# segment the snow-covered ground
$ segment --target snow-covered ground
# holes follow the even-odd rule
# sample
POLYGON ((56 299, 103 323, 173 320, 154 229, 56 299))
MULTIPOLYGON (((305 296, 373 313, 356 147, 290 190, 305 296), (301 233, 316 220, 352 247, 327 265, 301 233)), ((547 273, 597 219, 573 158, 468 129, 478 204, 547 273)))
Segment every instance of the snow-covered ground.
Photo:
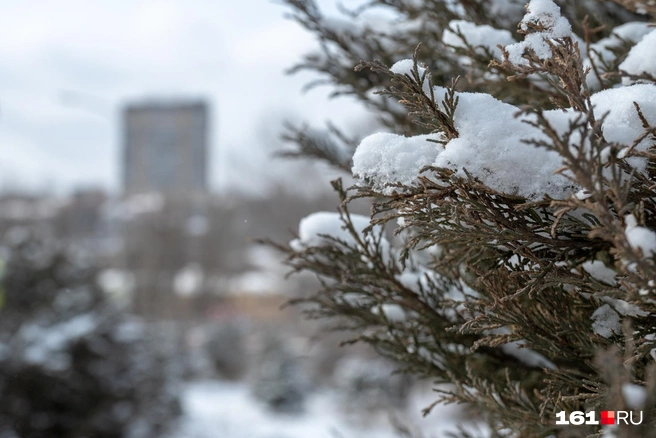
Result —
MULTIPOLYGON (((366 437, 385 438, 398 437, 390 423, 388 414, 365 414, 349 411, 336 393, 328 391, 312 394, 307 401, 305 412, 299 415, 277 414, 269 411, 252 398, 247 386, 242 383, 229 383, 217 381, 202 381, 188 384, 182 393, 183 408, 185 413, 176 432, 172 434, 172 438, 352 438, 366 437)), ((396 414, 401 423, 408 426, 422 437, 441 437, 448 430, 455 431, 459 423, 473 421, 456 406, 439 406, 426 418, 421 417, 421 409, 429 405, 435 394, 425 393, 411 397, 407 410, 396 414)))

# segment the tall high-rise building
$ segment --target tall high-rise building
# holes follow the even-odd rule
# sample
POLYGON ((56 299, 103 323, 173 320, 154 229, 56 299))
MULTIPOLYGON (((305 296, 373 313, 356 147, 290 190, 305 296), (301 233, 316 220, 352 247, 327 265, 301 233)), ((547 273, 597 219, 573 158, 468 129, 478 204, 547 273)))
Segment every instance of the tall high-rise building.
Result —
POLYGON ((207 103, 200 101, 173 101, 169 102, 149 102, 127 105, 123 115, 123 187, 126 194, 150 192, 161 192, 167 194, 185 194, 206 192, 207 188, 208 133, 209 125, 207 103))

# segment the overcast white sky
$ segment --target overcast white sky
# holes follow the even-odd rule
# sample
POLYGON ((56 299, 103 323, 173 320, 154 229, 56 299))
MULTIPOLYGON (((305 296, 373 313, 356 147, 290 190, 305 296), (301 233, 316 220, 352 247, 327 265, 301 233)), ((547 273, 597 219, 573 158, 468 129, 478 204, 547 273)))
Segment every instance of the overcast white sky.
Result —
MULTIPOLYGON (((293 22, 284 18, 285 8, 269 0, 60 0, 56 1, 26 0, 16 1, 0 0, 0 151, 0 189, 18 185, 61 192, 80 186, 101 185, 116 190, 120 185, 120 108, 128 101, 154 97, 203 97, 209 100, 213 108, 211 180, 213 188, 224 190, 234 184, 260 191, 258 174, 273 174, 263 132, 273 133, 282 115, 298 116, 318 124, 329 120, 351 120, 362 111, 346 101, 326 101, 327 88, 301 95, 301 88, 308 76, 287 76, 282 72, 315 46, 314 38, 293 22)), ((333 0, 319 0, 322 6, 332 9, 333 0)))

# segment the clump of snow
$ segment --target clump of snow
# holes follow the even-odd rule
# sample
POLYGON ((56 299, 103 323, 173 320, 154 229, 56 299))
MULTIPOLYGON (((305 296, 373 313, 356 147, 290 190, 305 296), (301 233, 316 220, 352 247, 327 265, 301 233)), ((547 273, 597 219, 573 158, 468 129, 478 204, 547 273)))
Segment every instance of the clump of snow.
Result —
MULTIPOLYGON (((622 159, 626 156, 629 146, 633 145, 634 140, 644 132, 642 124, 635 107, 634 102, 639 104, 647 120, 656 120, 656 86, 645 84, 601 91, 592 95, 591 100, 595 117, 600 120, 604 117, 602 130, 606 139, 610 142, 622 144, 628 146, 617 154, 617 158, 622 159)), ((570 134, 571 124, 585 116, 580 112, 571 109, 555 110, 544 111, 543 115, 557 134, 562 137, 567 134, 572 153, 576 155, 581 148, 583 153, 588 153, 591 146, 588 139, 584 139, 581 147, 581 132, 576 130, 570 134)), ((642 173, 646 167, 646 159, 638 157, 629 157, 626 162, 642 173)), ((611 147, 605 147, 599 154, 601 163, 607 163, 611 153, 611 147)), ((644 139, 634 149, 645 152, 649 145, 649 139, 644 139)), ((575 194, 578 199, 587 199, 590 194, 584 190, 575 194)), ((604 169, 608 178, 612 177, 610 169, 604 169)))
MULTIPOLYGON (((428 269, 420 265, 415 269, 410 269, 408 268, 396 276, 397 281, 407 288, 419 294, 420 289, 428 289, 431 283, 439 282, 440 276, 435 270, 428 269)), ((417 254, 413 254, 414 257, 417 254)))
POLYGON ((616 335, 621 333, 620 315, 607 304, 605 304, 600 307, 592 314, 591 319, 594 321, 592 325, 593 331, 597 334, 605 338, 609 338, 614 334, 616 335))
POLYGON ((616 157, 619 159, 624 159, 630 150, 630 148, 629 147, 625 147, 617 153, 616 157))
MULTIPOLYGON (((620 315, 634 317, 642 317, 649 316, 650 312, 641 309, 638 305, 629 303, 623 300, 617 299, 612 298, 607 296, 595 296, 600 300, 605 303, 613 309, 620 315)), ((580 293, 585 298, 589 298, 593 295, 586 293, 580 293)), ((598 311, 602 308, 598 309, 598 311)))
MULTIPOLYGON (((293 249, 298 251, 310 246, 320 246, 334 243, 334 241, 325 237, 328 236, 355 246, 356 241, 349 231, 346 229, 341 217, 337 212, 316 212, 302 219, 299 224, 299 235, 298 239, 294 239, 290 244, 293 249)), ((368 217, 361 215, 351 214, 350 219, 355 229, 359 234, 363 235, 363 230, 370 225, 370 221, 368 217)), ((379 231, 381 227, 374 227, 379 231)))
POLYGON ((514 357, 524 364, 528 366, 539 368, 547 368, 553 370, 557 368, 555 364, 539 353, 531 349, 526 347, 518 341, 505 344, 501 346, 502 351, 507 354, 514 357))
MULTIPOLYGON (((561 136, 569 131, 571 123, 576 121, 582 114, 578 111, 569 108, 567 109, 558 109, 543 111, 544 117, 555 130, 561 136)), ((580 141, 580 136, 575 132, 570 142, 576 144, 580 141)), ((532 117, 530 120, 535 121, 532 117)))
MULTIPOLYGON (((390 67, 390 71, 396 74, 405 74, 411 76, 414 68, 414 61, 411 59, 404 59, 397 62, 390 67)), ((425 68, 418 65, 418 72, 421 77, 425 71, 425 68)))
POLYGON ((454 115, 454 124, 460 136, 446 143, 444 153, 440 153, 433 165, 454 169, 461 176, 465 176, 465 170, 480 179, 482 183, 502 193, 516 194, 533 199, 541 199, 545 193, 554 198, 562 198, 571 192, 571 182, 561 175, 554 175, 555 171, 562 166, 562 159, 556 152, 526 144, 524 140, 538 137, 540 132, 514 115, 520 110, 516 107, 500 101, 489 95, 481 93, 458 93, 459 102, 454 115))
POLYGON ((599 298, 604 302, 612 305, 614 308, 620 315, 634 317, 644 317, 650 315, 650 312, 643 310, 637 305, 626 302, 626 301, 605 296, 599 298))
POLYGON ((424 135, 409 137, 386 133, 378 133, 369 136, 362 140, 353 157, 353 165, 352 170, 353 174, 362 180, 370 182, 373 188, 387 195, 393 194, 395 188, 388 185, 397 183, 408 185, 418 184, 417 176, 422 168, 432 164, 444 146, 427 140, 431 139, 435 140, 439 139, 440 135, 424 135))
MULTIPOLYGON (((603 134, 607 141, 614 142, 630 146, 636 138, 645 132, 633 102, 638 104, 647 120, 652 123, 656 123, 656 86, 651 84, 639 84, 631 86, 609 89, 591 95, 591 102, 594 108, 595 117, 599 118, 608 113, 603 125, 603 134)), ((632 157, 627 161, 639 171, 644 171, 647 162, 641 158, 632 157)), ((649 145, 649 140, 645 139, 636 146, 636 150, 645 151, 649 145)))
POLYGON ((595 279, 610 285, 616 285, 616 272, 606 266, 603 262, 598 260, 593 261, 589 261, 582 264, 582 268, 591 275, 595 279))
POLYGON ((591 197, 591 193, 588 191, 584 189, 580 190, 574 195, 578 200, 583 200, 587 199, 591 197))
MULTIPOLYGON (((598 321, 593 324, 593 328, 599 328, 601 333, 595 329, 595 332, 605 337, 609 337, 611 332, 619 334, 621 330, 620 325, 620 316, 637 317, 645 317, 650 315, 651 313, 642 309, 637 305, 619 299, 615 299, 607 296, 594 296, 604 303, 605 303, 592 314, 592 319, 598 321), (608 336, 603 335, 608 333, 608 336)), ((588 299, 594 295, 586 293, 581 293, 581 296, 588 299)))
POLYGON ((626 404, 630 409, 638 410, 643 408, 645 404, 648 395, 645 387, 636 384, 628 383, 624 383, 621 388, 623 397, 626 404))
POLYGON ((527 12, 519 25, 523 31, 529 31, 531 26, 541 26, 545 28, 543 32, 551 38, 559 38, 571 36, 571 26, 567 20, 560 14, 560 7, 555 4, 552 0, 531 0, 527 6, 527 12))
MULTIPOLYGON (((404 59, 399 61, 398 61, 390 67, 390 71, 395 74, 406 75, 413 77, 414 63, 413 59, 404 59)), ((427 74, 424 79, 422 86, 424 93, 429 94, 430 92, 429 78, 430 74, 427 74)), ((419 64, 417 66, 417 70, 420 78, 423 77, 427 69, 419 64)))
MULTIPOLYGON (((554 370, 557 368, 552 362, 539 353, 527 347, 524 340, 519 340, 500 345, 502 351, 507 354, 514 357, 524 364, 528 366, 540 368, 546 368, 554 370)), ((505 335, 513 333, 508 326, 504 326, 494 329, 488 330, 484 333, 489 334, 505 335)))
POLYGON ((391 322, 402 322, 406 320, 406 313, 402 307, 397 304, 386 303, 379 306, 376 306, 371 309, 371 312, 376 315, 384 315, 387 320, 391 322))
POLYGON ((641 40, 646 34, 650 33, 653 29, 648 22, 629 22, 613 28, 612 35, 597 42, 597 44, 606 41, 616 44, 620 39, 636 43, 641 40))
MULTIPOLYGON (((613 51, 623 46, 624 42, 632 43, 636 43, 652 30, 646 22, 629 22, 614 28, 611 35, 596 42, 590 45, 589 59, 584 59, 584 67, 591 67, 591 61, 594 61, 601 74, 605 72, 604 64, 608 65, 616 60, 616 53, 613 51)), ((598 89, 600 85, 598 80, 595 74, 589 73, 586 79, 588 86, 594 89, 598 89)))
POLYGON ((656 233, 650 229, 637 225, 636 217, 630 214, 625 217, 625 223, 626 225, 625 232, 628 243, 635 249, 638 249, 642 251, 643 256, 650 257, 656 254, 656 233))
POLYGON ((466 48, 467 44, 476 48, 477 52, 483 55, 486 55, 486 49, 497 58, 501 58, 501 49, 496 45, 506 46, 516 42, 509 31, 497 29, 487 25, 479 25, 463 20, 452 20, 444 31, 442 37, 443 44, 459 48, 466 48), (462 36, 458 36, 458 31, 462 36))
MULTIPOLYGON (((656 77, 656 56, 653 55, 656 53, 656 30, 653 30, 645 36, 633 47, 632 47, 625 60, 619 65, 619 69, 631 74, 636 75, 648 74, 656 77)), ((631 81, 626 78, 625 83, 630 83, 631 81)))
POLYGON ((525 32, 533 32, 526 35, 524 41, 506 46, 506 49, 509 55, 509 61, 516 65, 524 65, 528 64, 527 60, 522 57, 527 50, 532 50, 539 59, 549 59, 551 56, 551 50, 546 41, 560 38, 573 37, 571 26, 567 19, 560 14, 560 9, 552 0, 531 0, 527 6, 528 11, 522 20, 519 25, 520 29, 525 32), (536 28, 542 29, 537 31, 532 31, 536 28))
MULTIPOLYGON (((546 194, 554 198, 562 198, 571 193, 571 182, 561 175, 554 175, 555 171, 562 166, 562 159, 556 152, 526 144, 525 140, 541 136, 540 131, 524 122, 524 118, 514 117, 519 108, 502 102, 487 94, 479 93, 456 93, 459 101, 454 114, 454 125, 460 136, 449 141, 444 147, 425 140, 432 136, 419 136, 408 138, 390 134, 375 134, 364 139, 358 147, 353 158, 352 174, 388 196, 395 190, 390 184, 399 183, 409 185, 416 184, 418 171, 427 164, 452 169, 460 176, 466 176, 465 170, 493 189, 504 193, 520 195, 532 199, 540 199, 546 194)), ((436 97, 443 90, 436 86, 436 97)))

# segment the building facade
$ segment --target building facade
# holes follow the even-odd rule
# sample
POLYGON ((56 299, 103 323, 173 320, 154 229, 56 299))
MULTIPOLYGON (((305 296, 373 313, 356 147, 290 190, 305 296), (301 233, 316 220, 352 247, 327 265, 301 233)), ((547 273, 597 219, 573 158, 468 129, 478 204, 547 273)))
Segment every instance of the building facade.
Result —
POLYGON ((125 194, 156 192, 168 194, 180 194, 203 193, 207 191, 208 182, 207 167, 208 162, 209 112, 208 105, 203 101, 180 102, 150 102, 128 105, 123 112, 123 186, 125 194))

